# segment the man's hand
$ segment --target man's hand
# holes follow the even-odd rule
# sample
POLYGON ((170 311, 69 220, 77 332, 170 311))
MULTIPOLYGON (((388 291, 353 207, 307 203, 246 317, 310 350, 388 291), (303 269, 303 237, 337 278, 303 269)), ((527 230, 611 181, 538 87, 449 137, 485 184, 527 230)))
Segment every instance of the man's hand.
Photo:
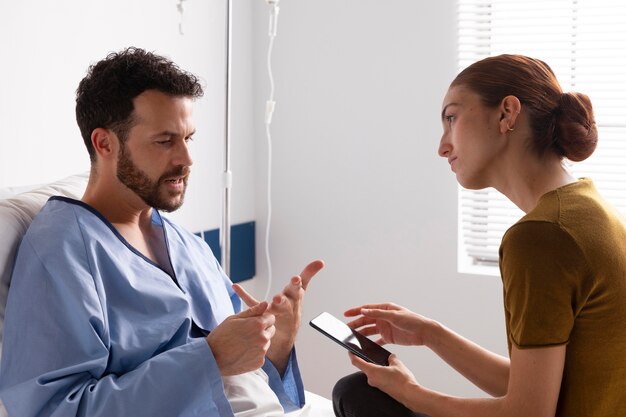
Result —
MULTIPOLYGON (((311 279, 325 266, 322 260, 317 260, 308 264, 302 271, 300 275, 292 277, 281 293, 276 295, 272 298, 272 302, 268 311, 276 317, 275 327, 276 331, 267 355, 282 376, 288 362, 290 353, 294 345, 297 332, 300 326, 301 320, 301 308, 305 291, 310 283, 311 279)), ((256 306, 259 302, 241 287, 241 286, 234 284, 233 289, 249 307, 256 306)))
POLYGON ((216 360, 222 376, 236 375, 255 370, 262 366, 276 330, 274 326, 275 316, 269 312, 269 305, 266 301, 255 305, 249 309, 238 314, 230 316, 212 331, 206 338, 216 360))

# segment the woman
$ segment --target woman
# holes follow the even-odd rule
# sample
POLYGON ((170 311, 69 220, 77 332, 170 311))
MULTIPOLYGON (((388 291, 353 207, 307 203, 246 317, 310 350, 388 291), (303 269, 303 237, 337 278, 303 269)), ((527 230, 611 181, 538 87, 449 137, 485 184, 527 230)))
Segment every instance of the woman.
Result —
POLYGON ((371 364, 351 355, 351 362, 363 372, 348 376, 338 382, 333 393, 335 411, 338 416, 417 416, 419 411, 432 417, 513 416, 535 417, 550 416, 568 416, 605 417, 626 416, 626 230, 623 219, 597 192, 591 180, 573 178, 562 165, 563 160, 581 161, 593 154, 598 140, 590 98, 580 93, 563 93, 551 69, 542 61, 522 56, 501 55, 476 62, 460 73, 452 83, 443 101, 442 120, 444 129, 438 154, 447 159, 460 184, 469 189, 496 188, 526 213, 503 237, 500 250, 500 267, 504 288, 505 317, 510 358, 501 357, 478 346, 436 322, 393 304, 370 304, 350 309, 344 315, 356 318, 349 324, 369 336, 379 335, 379 342, 427 347, 493 398, 457 398, 430 390, 420 385, 398 358, 393 355, 387 368, 371 364))

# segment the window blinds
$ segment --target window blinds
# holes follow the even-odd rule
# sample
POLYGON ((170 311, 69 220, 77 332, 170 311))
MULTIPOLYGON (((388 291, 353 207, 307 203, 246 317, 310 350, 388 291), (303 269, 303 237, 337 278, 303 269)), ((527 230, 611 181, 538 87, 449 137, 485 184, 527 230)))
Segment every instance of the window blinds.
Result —
MULTIPOLYGON (((564 91, 577 91, 588 95, 592 101, 599 132, 598 147, 592 157, 581 163, 567 165, 575 176, 592 178, 600 192, 624 214, 626 214, 626 2, 609 0, 459 0, 457 13, 458 29, 458 62, 460 70, 481 58, 506 53, 522 54, 541 59, 549 64, 556 74, 564 91)), ((460 188, 459 193, 459 271, 475 273, 480 266, 497 266, 498 250, 503 233, 524 214, 501 194, 493 189, 473 191, 460 188)), ((498 273, 497 268, 490 268, 492 273, 498 273)))

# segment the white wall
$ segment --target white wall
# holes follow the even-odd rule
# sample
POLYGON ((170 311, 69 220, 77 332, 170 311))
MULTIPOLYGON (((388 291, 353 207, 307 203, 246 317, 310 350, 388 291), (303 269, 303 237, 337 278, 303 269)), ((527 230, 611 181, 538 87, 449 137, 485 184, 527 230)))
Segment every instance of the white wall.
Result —
MULTIPOLYGON (((223 166, 225 39, 225 0, 184 0, 183 37, 179 33, 180 16, 176 8, 177 0, 24 0, 16 1, 0 0, 0 124, 2 128, 0 139, 0 187, 42 183, 89 169, 88 156, 76 125, 74 112, 76 87, 90 65, 108 54, 128 46, 138 46, 169 57, 183 68, 200 76, 205 86, 205 97, 197 101, 194 114, 197 130, 193 147, 194 166, 186 202, 183 208, 173 216, 189 229, 200 230, 220 226, 221 203, 220 177, 223 166)), ((235 173, 233 191, 233 222, 254 220, 253 149, 249 129, 252 113, 247 63, 250 59, 250 12, 244 3, 237 2, 236 8, 240 26, 233 47, 236 51, 233 60, 238 65, 234 75, 240 84, 233 87, 233 112, 238 113, 238 124, 232 128, 234 151, 240 154, 232 162, 235 173)))
MULTIPOLYGON (((272 127, 274 139, 273 225, 270 246, 273 258, 276 291, 310 259, 322 257, 328 265, 309 288, 297 349, 307 388, 328 397, 336 379, 352 370, 345 353, 308 327, 307 322, 323 309, 338 315, 348 307, 367 302, 394 301, 439 320, 485 346, 506 353, 499 278, 461 275, 456 272, 456 183, 445 162, 435 155, 440 134, 439 113, 442 96, 455 72, 455 1, 374 0, 283 0, 273 60, 275 73, 277 106, 272 127)), ((0 186, 45 182, 88 168, 88 158, 74 120, 74 91, 89 64, 126 45, 138 45, 168 56, 206 80, 206 96, 196 104, 195 117, 198 129, 194 148, 194 172, 186 204, 177 217, 183 225, 193 230, 219 226, 223 122, 223 0, 185 0, 184 36, 179 36, 176 0, 0 1, 0 125, 0 186)), ((262 117, 268 87, 265 63, 268 6, 262 1, 234 1, 233 68, 233 222, 258 220, 258 278, 248 283, 249 289, 262 296, 267 280, 263 250, 266 178, 266 149, 262 117)), ((426 386, 463 396, 478 392, 424 349, 394 349, 426 386)))
MULTIPOLYGON (((270 245, 275 275, 274 293, 311 258, 322 257, 328 265, 308 289, 298 346, 299 360, 308 389, 329 397, 335 380, 353 370, 344 351, 309 327, 307 322, 322 310, 341 315, 346 308, 364 303, 393 301, 438 320, 487 347, 506 354, 500 279, 493 277, 463 275, 456 273, 457 185, 447 163, 436 155, 441 131, 439 116, 442 97, 456 72, 455 51, 455 1, 430 2, 410 0, 347 0, 285 1, 280 2, 280 18, 273 56, 277 105, 272 128, 274 141, 273 202, 274 212, 270 245)), ((425 349, 392 347, 426 386, 459 395, 474 395, 480 393, 425 349)), ((255 107, 262 110, 269 86, 264 66, 267 43, 267 6, 261 1, 254 3, 255 107)), ((262 112, 257 110, 255 124, 257 156, 257 219, 261 230, 265 213, 266 165, 262 112)), ((266 278, 262 242, 258 241, 259 278, 251 287, 260 295, 266 278)))

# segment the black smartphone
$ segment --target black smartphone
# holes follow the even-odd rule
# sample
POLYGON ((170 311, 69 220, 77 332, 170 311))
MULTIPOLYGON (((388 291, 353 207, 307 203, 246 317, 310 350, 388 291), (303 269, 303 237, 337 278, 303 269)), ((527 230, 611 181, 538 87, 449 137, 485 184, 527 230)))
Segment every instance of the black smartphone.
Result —
POLYGON ((340 320, 327 312, 324 312, 319 315, 310 321, 310 325, 354 354, 367 361, 376 364, 385 366, 389 365, 388 359, 391 353, 385 349, 357 331, 352 329, 340 320))

